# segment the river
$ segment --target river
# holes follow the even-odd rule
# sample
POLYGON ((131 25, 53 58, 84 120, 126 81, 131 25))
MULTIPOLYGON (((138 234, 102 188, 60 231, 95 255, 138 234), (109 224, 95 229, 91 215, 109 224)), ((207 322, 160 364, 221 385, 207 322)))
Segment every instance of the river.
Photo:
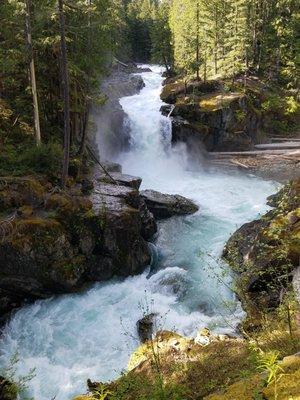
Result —
POLYGON ((159 230, 153 253, 156 267, 150 274, 148 270, 138 276, 97 284, 83 293, 62 296, 36 302, 17 311, 7 325, 0 341, 0 363, 2 368, 8 368, 12 359, 17 358, 13 367, 17 376, 25 376, 34 368, 34 376, 28 383, 28 393, 36 400, 70 400, 74 394, 84 393, 86 378, 104 381, 117 377, 126 366, 130 354, 138 344, 136 336, 136 321, 146 313, 155 312, 160 315, 157 329, 174 329, 186 335, 195 335, 198 329, 207 326, 216 331, 232 332, 242 316, 242 311, 229 287, 231 279, 227 267, 219 258, 225 242, 236 228, 266 211, 266 197, 276 191, 276 184, 250 175, 242 175, 212 170, 198 164, 191 163, 183 145, 172 149, 170 120, 159 112, 162 103, 159 96, 162 82, 160 67, 152 67, 152 72, 141 73, 146 85, 139 94, 121 99, 120 103, 127 114, 131 133, 131 147, 129 151, 120 155, 119 160, 122 164, 124 173, 141 176, 143 180, 142 189, 151 188, 167 193, 178 193, 194 200, 199 206, 199 211, 193 215, 168 219, 159 223, 159 230))

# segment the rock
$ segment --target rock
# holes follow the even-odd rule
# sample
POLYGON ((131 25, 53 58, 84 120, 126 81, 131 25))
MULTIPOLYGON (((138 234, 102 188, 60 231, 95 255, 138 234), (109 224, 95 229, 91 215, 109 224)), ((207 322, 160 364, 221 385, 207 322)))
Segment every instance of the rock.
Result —
POLYGON ((104 161, 102 164, 108 172, 111 172, 122 173, 122 166, 118 163, 117 163, 110 161, 104 161))
POLYGON ((155 319, 157 315, 156 313, 152 313, 145 316, 139 320, 137 322, 137 329, 139 338, 141 342, 141 343, 145 343, 147 341, 152 339, 155 321, 155 319))
POLYGON ((145 190, 140 192, 142 197, 145 201, 148 208, 153 214, 155 218, 159 219, 168 218, 172 216, 179 215, 193 214, 198 211, 199 207, 192 201, 184 197, 179 195, 175 195, 163 194, 159 192, 152 190, 145 190))
POLYGON ((293 269, 297 268, 299 264, 300 251, 299 228, 300 185, 299 180, 286 185, 276 196, 272 196, 272 204, 275 208, 267 213, 260 219, 245 224, 234 233, 226 244, 223 255, 236 274, 236 286, 238 295, 248 316, 248 322, 254 327, 259 322, 261 313, 278 306, 281 301, 282 290, 291 279, 293 269))
MULTIPOLYGON (((235 87, 235 91, 225 91, 224 85, 220 82, 214 81, 204 82, 198 81, 184 82, 179 80, 175 81, 171 80, 170 82, 166 83, 162 90, 161 97, 163 101, 174 106, 172 113, 172 139, 173 143, 182 142, 186 143, 189 149, 193 149, 194 144, 201 143, 207 151, 233 151, 252 150, 257 143, 262 143, 265 138, 264 130, 262 127, 263 122, 259 108, 260 101, 258 93, 250 90, 246 92, 238 85, 235 87)), ((164 105, 161 112, 166 115, 170 109, 164 105)))
POLYGON ((154 235, 157 231, 157 224, 153 214, 150 212, 146 204, 146 203, 142 197, 140 197, 139 209, 141 218, 142 220, 142 228, 141 233, 142 237, 146 240, 150 240, 154 235))
POLYGON ((98 176, 97 177, 98 180, 103 182, 112 183, 112 181, 111 177, 119 184, 121 185, 130 187, 138 190, 140 187, 142 180, 140 177, 136 177, 124 174, 117 172, 111 172, 108 177, 108 175, 104 173, 98 176))
POLYGON ((204 328, 199 331, 198 332, 194 340, 196 344, 199 344, 203 346, 206 346, 210 343, 211 339, 211 334, 209 329, 208 328, 204 328))
POLYGON ((81 183, 82 185, 81 189, 83 194, 90 194, 94 187, 94 185, 92 181, 88 179, 83 179, 81 183))
POLYGON ((293 277, 292 281, 295 294, 295 296, 297 300, 299 303, 300 305, 300 266, 294 270, 293 273, 293 277))
POLYGON ((163 114, 161 115, 168 116, 170 113, 174 108, 174 107, 175 106, 166 104, 161 106, 160 111, 163 114))
POLYGON ((251 150, 257 142, 263 139, 260 129, 260 117, 250 105, 247 97, 242 93, 230 93, 226 95, 217 92, 207 95, 201 96, 197 98, 188 97, 176 103, 174 110, 172 112, 172 139, 173 143, 180 141, 187 143, 188 147, 192 147, 194 143, 201 142, 205 147, 207 151, 234 151, 251 150))
POLYGON ((119 177, 120 181, 129 186, 106 183, 93 178, 88 184, 88 191, 92 190, 91 195, 82 195, 80 184, 69 188, 69 192, 55 190, 43 179, 31 177, 22 179, 18 178, 10 180, 0 188, 0 235, 0 263, 1 267, 0 288, 0 309, 4 314, 28 301, 44 298, 57 294, 77 291, 89 282, 108 279, 115 275, 126 276, 138 273, 151 262, 151 253, 147 242, 156 231, 157 227, 153 216, 147 208, 137 189, 132 186, 139 187, 140 178, 119 177), (13 210, 22 210, 22 212, 13 212, 13 210), (23 212, 27 209, 31 212, 23 212))
POLYGON ((170 84, 172 84, 176 82, 176 77, 166 77, 162 83, 163 86, 170 84))
POLYGON ((132 354, 128 363, 128 372, 133 370, 138 373, 145 368, 145 370, 149 369, 149 364, 153 366, 153 358, 154 354, 159 354, 160 357, 162 357, 170 352, 174 353, 174 351, 178 354, 182 354, 186 360, 187 359, 186 354, 188 354, 193 346, 193 341, 189 338, 180 335, 174 332, 168 331, 158 331, 155 337, 152 341, 147 341, 139 346, 132 354))
POLYGON ((209 82, 196 81, 198 80, 187 82, 170 80, 170 83, 166 83, 163 88, 161 95, 161 99, 166 103, 175 104, 178 97, 183 97, 189 94, 193 94, 198 93, 196 94, 210 93, 214 92, 220 88, 220 83, 216 81, 207 81, 209 82))

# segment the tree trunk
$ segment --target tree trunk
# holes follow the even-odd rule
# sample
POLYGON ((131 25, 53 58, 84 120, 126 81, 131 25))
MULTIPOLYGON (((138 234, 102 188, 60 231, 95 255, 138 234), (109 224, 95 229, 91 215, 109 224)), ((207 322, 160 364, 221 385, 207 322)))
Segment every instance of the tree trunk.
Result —
POLYGON ((60 35, 61 57, 60 70, 61 68, 61 78, 63 90, 64 114, 64 141, 63 164, 62 171, 61 184, 62 188, 65 188, 68 175, 69 162, 70 144, 70 106, 69 83, 68 72, 67 57, 67 53, 65 33, 65 19, 63 7, 63 0, 58 0, 59 17, 60 25, 60 35))
POLYGON ((32 92, 33 101, 34 117, 35 134, 37 147, 41 144, 41 133, 40 129, 39 110, 37 92, 36 78, 35 69, 34 56, 32 43, 31 26, 31 0, 26 0, 26 11, 25 15, 26 35, 26 39, 28 51, 30 77, 30 81, 32 92))
POLYGON ((196 29, 196 60, 197 66, 196 77, 198 81, 200 78, 199 73, 200 55, 199 35, 199 15, 200 17, 199 8, 199 1, 197 1, 196 8, 197 6, 196 13, 196 20, 197 18, 196 24, 197 22, 196 29))

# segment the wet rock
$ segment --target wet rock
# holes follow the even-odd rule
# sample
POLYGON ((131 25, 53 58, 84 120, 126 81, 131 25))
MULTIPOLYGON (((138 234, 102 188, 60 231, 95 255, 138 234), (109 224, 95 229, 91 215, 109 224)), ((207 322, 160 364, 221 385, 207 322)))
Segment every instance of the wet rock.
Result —
POLYGON ((207 328, 205 328, 198 331, 196 336, 194 340, 196 344, 200 344, 202 346, 207 346, 211 341, 211 333, 209 329, 207 328))
POLYGON ((115 182, 116 182, 121 185, 130 187, 138 190, 140 187, 142 180, 140 177, 136 177, 129 175, 124 174, 117 172, 112 172, 108 175, 104 173, 98 176, 97 178, 98 180, 103 182, 112 183, 112 177, 115 182))
POLYGON ((153 335, 154 329, 155 320, 157 316, 157 314, 156 313, 152 313, 145 316, 139 320, 137 322, 137 330, 139 338, 141 342, 141 343, 145 343, 146 341, 151 340, 153 335))
POLYGON ((172 216, 179 215, 193 214, 198 211, 199 207, 192 201, 184 197, 179 195, 175 195, 163 194, 159 192, 152 190, 145 190, 140 192, 146 204, 149 209, 153 214, 155 218, 159 219, 168 218, 172 216))
POLYGON ((146 204, 146 203, 142 197, 140 197, 140 200, 139 209, 142 221, 142 228, 141 233, 142 237, 146 240, 150 240, 154 235, 157 231, 157 224, 153 214, 149 210, 146 204))
POLYGON ((175 106, 171 105, 165 104, 167 105, 162 105, 160 109, 160 112, 163 114, 161 115, 168 116, 170 114, 174 107, 175 106))
POLYGON ((236 286, 238 295, 248 316, 246 323, 250 327, 259 324, 260 314, 279 305, 281 301, 282 291, 292 280, 292 271, 298 267, 300 254, 299 227, 300 186, 298 181, 294 181, 283 188, 277 195, 272 197, 272 204, 275 208, 267 213, 260 219, 245 224, 234 233, 226 244, 223 255, 236 273, 236 286))
POLYGON ((4 314, 27 301, 31 301, 57 294, 77 291, 89 282, 108 279, 115 275, 126 276, 138 273, 151 262, 151 253, 147 242, 156 231, 156 224, 153 216, 147 208, 137 189, 140 183, 140 178, 119 177, 120 184, 106 183, 93 178, 88 191, 92 190, 91 195, 83 195, 80 185, 72 187, 67 191, 54 190, 45 182, 36 178, 18 179, 5 183, 0 190, 0 210, 2 217, 0 221, 0 263, 1 267, 0 288, 0 309, 4 314), (23 209, 30 209, 30 213, 25 213, 23 209), (23 212, 15 212, 22 208, 23 212))

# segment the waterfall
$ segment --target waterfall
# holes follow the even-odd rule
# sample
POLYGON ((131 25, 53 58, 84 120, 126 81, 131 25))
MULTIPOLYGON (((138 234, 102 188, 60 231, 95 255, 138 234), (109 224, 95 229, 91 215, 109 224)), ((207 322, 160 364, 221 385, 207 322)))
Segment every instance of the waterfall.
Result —
POLYGON ((69 400, 74 395, 85 392, 86 379, 105 381, 117 377, 126 366, 130 354, 138 344, 136 336, 136 322, 146 312, 156 312, 162 316, 159 329, 174 329, 185 335, 195 335, 199 328, 207 326, 216 331, 231 332, 241 318, 242 312, 227 284, 231 281, 230 274, 223 275, 227 267, 220 259, 221 251, 229 235, 240 225, 255 218, 266 209, 265 198, 275 191, 274 184, 250 175, 227 174, 214 171, 205 172, 200 168, 190 164, 184 145, 172 149, 170 120, 159 112, 162 103, 159 96, 162 80, 160 67, 152 67, 152 72, 141 73, 146 86, 139 94, 121 99, 121 104, 128 116, 131 134, 131 150, 119 156, 124 172, 143 177, 143 188, 150 188, 167 193, 177 193, 192 199, 199 204, 199 212, 193 215, 168 219, 159 223, 159 233, 155 243, 157 254, 157 271, 149 277, 148 270, 138 276, 97 284, 82 293, 61 296, 37 302, 17 311, 5 328, 0 341, 0 363, 2 368, 8 367, 17 353, 16 375, 21 376, 27 375, 31 369, 35 367, 35 376, 28 383, 28 393, 37 400, 48 400, 56 396, 56 400, 69 400))

